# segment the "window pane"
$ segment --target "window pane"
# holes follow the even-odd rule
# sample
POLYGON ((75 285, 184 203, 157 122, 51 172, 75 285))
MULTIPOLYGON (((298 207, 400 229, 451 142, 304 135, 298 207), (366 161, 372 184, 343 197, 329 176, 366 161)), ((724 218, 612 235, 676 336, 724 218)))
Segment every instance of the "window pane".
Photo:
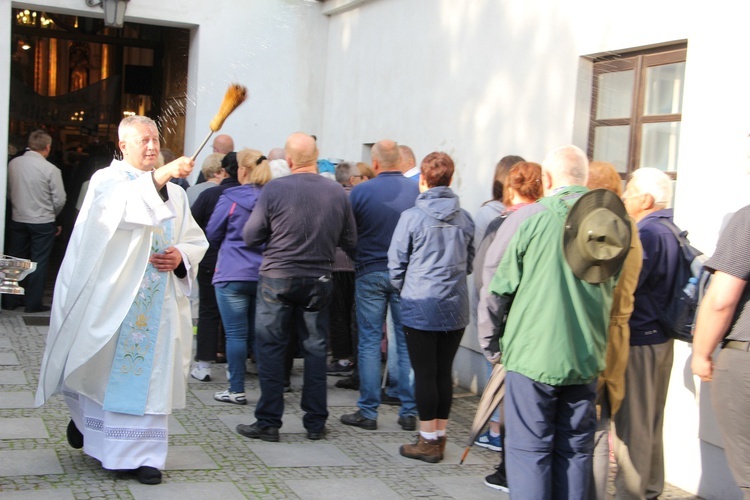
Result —
POLYGON ((605 73, 598 76, 598 89, 596 119, 629 118, 631 114, 634 74, 633 70, 605 73))
POLYGON ((645 105, 644 115, 648 116, 672 114, 677 114, 681 113, 681 107, 684 83, 685 63, 681 62, 679 63, 670 64, 659 66, 654 66, 647 68, 646 82, 645 105))
POLYGON ((606 161, 612 163, 619 172, 623 173, 627 172, 630 125, 623 126, 601 126, 596 128, 594 138, 593 160, 600 161, 606 161))
POLYGON ((653 167, 669 172, 674 172, 677 168, 679 138, 680 132, 680 122, 668 122, 666 123, 654 123, 644 124, 642 130, 642 143, 640 163, 639 167, 653 167))

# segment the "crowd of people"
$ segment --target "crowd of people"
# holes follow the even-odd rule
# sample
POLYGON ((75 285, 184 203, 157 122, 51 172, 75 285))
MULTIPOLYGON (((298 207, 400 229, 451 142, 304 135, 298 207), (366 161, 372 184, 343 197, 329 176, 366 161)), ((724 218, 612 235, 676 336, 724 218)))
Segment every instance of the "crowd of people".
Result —
MULTIPOLYGON (((672 292, 681 249, 673 231, 672 180, 660 169, 640 168, 624 183, 612 164, 592 161, 576 146, 554 148, 539 164, 511 154, 497 162, 491 197, 472 218, 450 187, 456 167, 448 153, 430 152, 418 164, 411 148, 386 139, 373 144, 370 163, 338 162, 332 176, 320 175, 317 138, 303 133, 290 134, 283 149, 236 151, 228 135, 217 135, 195 186, 177 182, 192 175, 194 160, 164 158, 155 122, 143 116, 124 118, 118 130, 122 158, 92 176, 55 285, 49 336, 40 374, 37 405, 62 392, 71 412, 68 443, 101 461, 104 468, 130 471, 142 484, 159 484, 167 453, 167 414, 185 404, 186 376, 210 382, 217 363, 227 360, 228 387, 213 396, 217 401, 245 406, 245 372, 257 374, 261 390, 251 423, 237 425, 239 435, 271 442, 279 442, 293 358, 304 357, 301 406, 308 439, 325 439, 328 416, 326 375, 346 375, 336 385, 359 390, 357 411, 340 416, 340 423, 367 431, 377 430, 380 404, 397 404, 400 428, 418 432, 416 441, 399 447, 402 456, 435 464, 444 459, 452 401, 453 361, 467 326, 474 317, 489 376, 504 376, 505 396, 475 444, 500 453, 497 468, 484 483, 518 498, 607 498, 610 446, 617 461, 616 498, 657 498, 664 489, 662 426, 674 346, 659 318, 672 292), (197 304, 196 351, 193 346, 193 298, 197 304), (386 359, 388 387, 380 383, 386 359)), ((748 272, 741 255, 747 233, 745 208, 734 217, 707 267, 716 274, 697 324, 693 370, 706 381, 715 376, 710 354, 720 342, 724 348, 715 373, 723 395, 715 398, 720 421, 734 478, 747 492, 748 456, 741 410, 749 399, 731 396, 749 341, 746 313, 748 272)), ((13 230, 34 234, 37 224, 54 237, 54 220, 66 198, 55 189, 57 175, 45 162, 52 141, 44 132, 31 134, 28 153, 11 163, 9 192, 13 207, 13 230), (46 179, 46 210, 29 219, 18 197, 34 189, 32 179, 46 179)), ((41 302, 27 301, 27 308, 39 309, 41 302)))

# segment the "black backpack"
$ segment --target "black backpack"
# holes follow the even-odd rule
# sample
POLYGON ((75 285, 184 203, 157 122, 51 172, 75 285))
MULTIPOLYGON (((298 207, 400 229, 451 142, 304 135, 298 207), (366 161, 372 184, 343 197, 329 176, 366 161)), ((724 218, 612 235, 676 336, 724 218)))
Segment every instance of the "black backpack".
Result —
POLYGON ((674 339, 692 343, 692 335, 694 327, 697 309, 708 285, 710 274, 703 266, 708 257, 690 244, 687 235, 687 231, 682 231, 673 223, 666 219, 659 219, 660 223, 669 228, 675 236, 680 246, 681 253, 670 298, 659 319, 665 334, 674 339))

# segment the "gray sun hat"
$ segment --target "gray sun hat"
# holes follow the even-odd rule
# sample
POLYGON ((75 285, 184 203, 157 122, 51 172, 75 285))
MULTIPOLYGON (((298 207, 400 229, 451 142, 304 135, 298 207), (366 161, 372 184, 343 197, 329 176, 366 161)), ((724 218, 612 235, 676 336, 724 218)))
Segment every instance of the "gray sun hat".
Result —
POLYGON ((576 277, 592 284, 598 284, 618 274, 621 269, 631 245, 631 224, 622 200, 613 192, 605 189, 595 189, 584 194, 575 203, 567 215, 563 235, 563 249, 566 260, 576 277))

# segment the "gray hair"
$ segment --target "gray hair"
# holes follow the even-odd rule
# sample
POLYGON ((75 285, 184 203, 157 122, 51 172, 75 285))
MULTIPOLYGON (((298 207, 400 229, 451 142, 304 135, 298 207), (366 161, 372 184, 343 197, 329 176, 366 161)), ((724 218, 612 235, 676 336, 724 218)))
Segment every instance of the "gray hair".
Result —
POLYGON ((631 176, 629 183, 639 194, 648 194, 653 197, 655 207, 661 209, 669 207, 671 203, 673 190, 671 178, 663 171, 657 168, 645 167, 634 171, 631 176))
POLYGON ((359 171, 356 165, 352 162, 344 161, 335 166, 335 179, 338 183, 343 184, 347 184, 351 177, 359 175, 359 171))
POLYGON ((134 124, 141 124, 153 127, 158 129, 154 120, 145 116, 139 115, 134 115, 124 118, 120 123, 118 129, 118 137, 121 141, 125 139, 132 128, 134 124))
POLYGON ((288 175, 291 173, 289 166, 285 159, 277 159, 269 161, 269 165, 271 172, 272 179, 274 179, 288 175))
POLYGON ((221 160, 226 155, 219 153, 210 153, 204 160, 202 164, 201 170, 203 174, 206 179, 210 179, 216 177, 222 169, 221 160))
POLYGON ((40 151, 44 151, 52 142, 52 138, 46 131, 42 130, 36 130, 30 134, 28 141, 28 146, 30 150, 36 152, 40 151))
POLYGON ((542 167, 551 175, 556 186, 575 185, 584 186, 587 184, 589 169, 589 162, 587 156, 578 146, 569 145, 556 148, 549 152, 542 163, 542 167))

